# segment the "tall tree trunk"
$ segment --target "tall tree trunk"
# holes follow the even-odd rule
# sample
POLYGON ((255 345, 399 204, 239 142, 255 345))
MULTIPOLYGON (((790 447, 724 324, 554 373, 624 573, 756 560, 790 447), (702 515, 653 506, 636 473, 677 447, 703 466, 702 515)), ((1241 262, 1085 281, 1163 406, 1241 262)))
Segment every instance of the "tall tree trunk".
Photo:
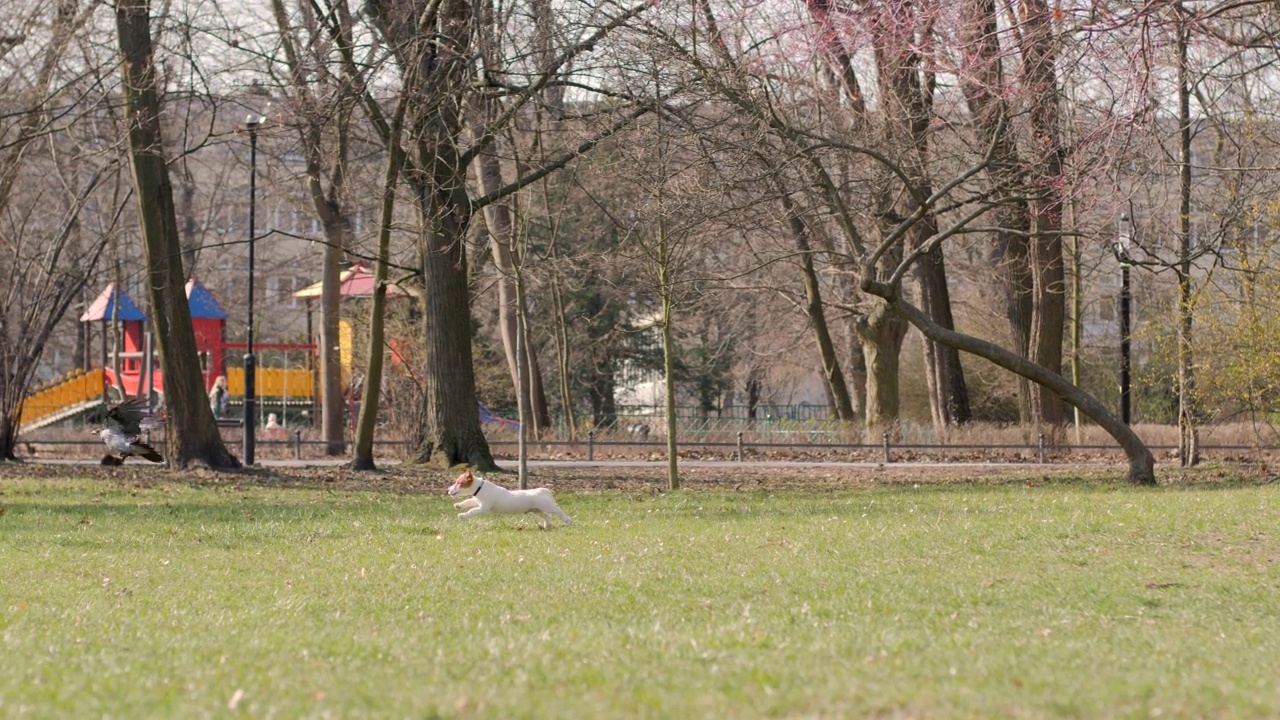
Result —
MULTIPOLYGON (((462 242, 469 219, 462 177, 455 176, 439 158, 435 186, 417 195, 422 226, 419 239, 419 258, 425 285, 423 323, 427 379, 423 401, 423 424, 412 459, 421 463, 435 462, 448 466, 464 463, 481 470, 497 469, 480 425, 473 366, 470 308, 465 253, 462 242)), ((420 155, 421 160, 431 164, 431 158, 420 155)))
POLYGON ((664 401, 667 453, 668 489, 677 490, 680 486, 678 467, 678 438, 679 420, 676 414, 675 356, 676 352, 673 335, 674 313, 674 282, 670 238, 667 231, 662 189, 659 184, 658 205, 658 232, 659 238, 657 258, 663 358, 664 386, 664 401))
MULTIPOLYGON (((932 210, 923 208, 923 200, 932 193, 927 163, 930 126, 933 119, 934 73, 927 66, 920 47, 933 39, 928 16, 918 16, 911 6, 905 3, 880 11, 873 24, 873 44, 879 82, 890 120, 885 129, 889 146, 898 148, 898 165, 905 178, 887 172, 880 207, 882 236, 902 230, 905 223, 905 250, 914 252, 937 233, 932 210)), ((925 359, 931 407, 936 432, 941 436, 949 426, 970 419, 967 387, 957 351, 925 338, 925 359)), ((936 324, 950 329, 954 326, 941 248, 934 248, 913 270, 923 309, 936 324)), ((877 370, 868 362, 871 377, 876 378, 877 370)), ((900 250, 892 260, 901 260, 900 250)))
POLYGON ((568 321, 565 315, 565 305, 559 275, 554 275, 551 280, 551 289, 553 304, 555 331, 554 335, 557 355, 558 381, 561 409, 566 427, 567 439, 574 440, 576 433, 576 416, 572 392, 572 371, 570 343, 568 335, 568 321))
POLYGON ((393 222, 396 191, 400 168, 404 161, 400 140, 408 99, 401 97, 393 121, 390 146, 384 175, 383 196, 380 210, 377 255, 374 273, 375 283, 370 309, 370 328, 368 361, 356 433, 352 468, 356 470, 375 470, 374 443, 381 396, 385 351, 385 313, 391 228, 393 222))
MULTIPOLYGON (((520 309, 517 303, 515 258, 512 250, 516 238, 510 206, 504 200, 486 205, 483 211, 490 238, 490 249, 497 273, 496 284, 498 293, 499 325, 505 356, 513 385, 518 387, 519 367, 516 350, 520 309)), ((550 416, 536 351, 532 344, 526 343, 524 348, 530 374, 524 400, 529 407, 535 438, 550 426, 550 416)), ((481 191, 486 194, 496 192, 503 186, 501 164, 495 152, 496 138, 487 149, 479 153, 477 159, 481 191)))
POLYGON ((466 190, 466 167, 462 150, 465 98, 470 87, 472 68, 473 5, 466 0, 443 0, 437 4, 398 3, 387 0, 371 0, 365 7, 397 56, 416 90, 411 131, 417 140, 414 172, 405 174, 407 183, 413 188, 419 216, 418 253, 424 287, 423 332, 426 377, 422 417, 412 457, 415 462, 451 465, 466 463, 480 470, 497 469, 480 423, 473 364, 470 305, 465 244, 472 206, 466 190))
POLYGON ((886 306, 878 305, 863 317, 857 326, 868 376, 864 414, 866 427, 871 430, 892 429, 898 422, 900 410, 900 361, 901 349, 908 325, 901 317, 891 312, 886 306))
MULTIPOLYGON (((319 352, 322 435, 327 456, 337 456, 345 453, 345 430, 340 343, 341 283, 341 266, 351 231, 350 223, 342 209, 341 200, 346 178, 349 142, 350 105, 336 90, 337 100, 322 107, 311 85, 315 68, 308 67, 294 43, 293 33, 283 0, 272 0, 272 7, 289 71, 293 91, 301 120, 298 127, 306 169, 308 192, 326 239, 323 254, 321 279, 319 352), (335 124, 336 136, 328 171, 328 188, 325 187, 325 125, 331 121, 335 124)), ((338 26, 348 39, 351 31, 345 17, 338 26)), ((323 68, 322 61, 318 60, 315 66, 323 68)))
MULTIPOLYGON (((1003 293, 1004 306, 1013 348, 1022 357, 1029 357, 1032 313, 1032 282, 1029 245, 1030 223, 1027 204, 1022 195, 1024 181, 1006 97, 1009 91, 1004 77, 1001 45, 995 0, 964 0, 960 26, 963 63, 966 71, 958 74, 981 147, 991 149, 987 170, 996 223, 991 255, 1003 293)), ((1022 422, 1031 423, 1031 385, 1025 377, 1015 376, 1018 388, 1019 411, 1022 422)))
POLYGON ((530 381, 529 355, 526 351, 528 340, 527 316, 525 310, 525 289, 522 265, 515 263, 516 305, 519 310, 517 317, 516 353, 517 359, 517 380, 516 385, 518 399, 518 476, 520 489, 528 489, 528 443, 531 420, 531 409, 528 401, 530 381))
MULTIPOLYGON (((958 350, 926 338, 924 346, 926 377, 934 430, 942 438, 947 428, 969 422, 972 418, 968 391, 958 350)), ((923 256, 916 266, 915 275, 922 309, 939 325, 947 329, 955 329, 941 248, 936 247, 923 256)))
MULTIPOLYGON (((1077 386, 1081 385, 1081 356, 1084 324, 1083 315, 1083 267, 1080 235, 1076 231, 1079 223, 1074 200, 1070 205, 1071 215, 1068 226, 1071 230, 1069 244, 1067 248, 1070 295, 1069 335, 1070 341, 1069 362, 1071 383, 1077 386)), ((1072 407, 1072 423, 1077 444, 1081 444, 1081 413, 1079 407, 1072 407)))
POLYGON ((149 6, 147 0, 120 0, 116 5, 116 21, 121 59, 122 83, 131 162, 146 263, 152 315, 165 381, 167 455, 170 466, 185 467, 198 462, 217 468, 232 468, 240 465, 224 446, 206 397, 185 288, 181 239, 176 219, 173 192, 164 155, 160 121, 160 103, 151 38, 149 6))
POLYGON ((866 361, 866 357, 858 331, 859 318, 855 316, 851 318, 847 331, 848 341, 847 383, 851 390, 855 413, 863 418, 864 422, 866 417, 868 381, 868 371, 866 361))
MULTIPOLYGON (((1030 266, 1032 270, 1032 325, 1029 343, 1029 357, 1035 363, 1055 373, 1061 374, 1066 294, 1061 232, 1064 199, 1061 190, 1063 175, 1063 152, 1059 122, 1060 94, 1056 78, 1056 38, 1052 27, 1051 10, 1045 0, 1028 0, 1020 6, 1023 47, 1022 71, 1024 88, 1030 100, 1030 126, 1039 146, 1030 173, 1030 266)), ((1065 409, 1061 399, 1050 389, 1041 384, 1032 387, 1032 420, 1051 427, 1065 424, 1065 409)))
POLYGON ((344 419, 344 406, 340 344, 341 284, 341 263, 344 253, 341 241, 342 233, 338 231, 332 233, 326 232, 327 242, 323 253, 321 298, 320 302, 321 316, 319 338, 320 346, 319 359, 322 398, 321 421, 326 454, 330 456, 345 454, 344 419))
POLYGON ((1192 120, 1190 110, 1191 90, 1188 63, 1189 30, 1186 25, 1183 2, 1175 3, 1175 30, 1177 34, 1177 71, 1179 114, 1178 161, 1179 169, 1179 216, 1178 229, 1179 253, 1177 270, 1178 290, 1177 315, 1177 385, 1179 402, 1178 415, 1180 464, 1189 467, 1199 463, 1198 412, 1195 388, 1192 335, 1193 327, 1191 206, 1192 176, 1192 120))

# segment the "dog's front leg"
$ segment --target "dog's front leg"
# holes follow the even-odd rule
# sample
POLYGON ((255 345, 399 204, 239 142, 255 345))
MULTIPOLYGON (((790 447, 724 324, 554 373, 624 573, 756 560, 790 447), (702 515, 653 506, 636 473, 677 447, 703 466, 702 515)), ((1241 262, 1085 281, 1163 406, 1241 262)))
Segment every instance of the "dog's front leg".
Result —
POLYGON ((453 505, 457 509, 467 509, 477 507, 479 506, 479 501, 473 496, 456 503, 453 505))
POLYGON ((463 519, 471 517, 484 512, 485 508, 477 502, 476 506, 458 515, 458 517, 463 519))

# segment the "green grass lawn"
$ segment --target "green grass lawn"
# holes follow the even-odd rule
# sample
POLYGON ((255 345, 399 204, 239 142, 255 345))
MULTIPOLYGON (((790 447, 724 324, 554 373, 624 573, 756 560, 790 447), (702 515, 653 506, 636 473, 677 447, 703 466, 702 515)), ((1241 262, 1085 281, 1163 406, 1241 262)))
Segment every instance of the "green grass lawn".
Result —
POLYGON ((1280 717, 1280 498, 1273 484, 1139 489, 1097 482, 787 489, 772 492, 698 488, 671 493, 560 488, 558 498, 577 524, 544 532, 526 517, 458 521, 446 496, 432 494, 75 479, 0 478, 0 717, 504 718, 973 717, 1280 717))

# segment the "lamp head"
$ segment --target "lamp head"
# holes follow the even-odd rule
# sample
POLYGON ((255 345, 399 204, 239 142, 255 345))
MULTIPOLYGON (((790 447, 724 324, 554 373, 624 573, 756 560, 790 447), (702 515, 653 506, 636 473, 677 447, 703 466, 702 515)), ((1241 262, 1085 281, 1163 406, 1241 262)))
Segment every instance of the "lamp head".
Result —
POLYGON ((1117 240, 1117 246, 1123 255, 1127 255, 1132 243, 1133 227, 1130 217, 1127 212, 1121 214, 1119 221, 1117 240))
POLYGON ((261 115, 251 113, 246 116, 245 124, 246 128, 251 131, 255 130, 265 121, 265 117, 261 115))

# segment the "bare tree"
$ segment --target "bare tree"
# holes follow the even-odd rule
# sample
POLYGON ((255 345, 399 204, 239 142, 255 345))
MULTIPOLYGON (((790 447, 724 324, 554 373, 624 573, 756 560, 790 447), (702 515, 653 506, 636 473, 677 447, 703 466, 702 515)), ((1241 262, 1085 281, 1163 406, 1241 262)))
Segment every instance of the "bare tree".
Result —
MULTIPOLYGON (((73 80, 77 74, 64 67, 70 50, 93 16, 98 4, 65 0, 50 7, 32 8, 29 13, 11 16, 25 30, 0 42, 0 60, 20 66, 32 62, 32 76, 16 72, 0 76, 0 87, 8 105, 0 125, 0 277, 4 278, 0 299, 0 461, 14 459, 24 400, 55 328, 82 293, 113 233, 108 231, 94 237, 84 229, 84 209, 102 185, 110 186, 116 158, 111 154, 81 154, 82 142, 94 133, 90 122, 87 136, 76 137, 83 129, 64 120, 65 108, 74 108, 76 114, 91 115, 100 98, 73 80), (61 206, 61 212, 49 212, 49 206, 61 206)), ((118 215, 109 209, 105 223, 113 227, 118 215)), ((110 196, 100 199, 110 205, 110 196)))
MULTIPOLYGON (((345 454, 344 413, 339 333, 341 309, 340 276, 344 250, 351 245, 351 223, 343 204, 350 159, 350 122, 355 103, 352 82, 341 77, 345 66, 337 57, 331 59, 325 34, 307 2, 297 4, 298 22, 293 22, 283 0, 272 0, 272 7, 287 68, 291 107, 287 110, 297 132, 306 166, 306 188, 326 240, 323 250, 319 345, 322 431, 328 456, 345 454), (294 33, 302 33, 301 43, 294 33)), ((351 45, 351 19, 344 0, 330 0, 335 26, 346 44, 351 45)))
MULTIPOLYGON (((1028 358, 1055 373, 1061 373, 1065 312, 1065 282, 1061 234, 1064 203, 1062 187, 1065 152, 1061 137, 1060 116, 1061 93, 1056 79, 1058 39, 1053 27, 1053 11, 1045 0, 1030 0, 1022 5, 1020 37, 1022 44, 1022 85, 1029 98, 1029 129, 1039 149, 1028 172, 1028 187, 1030 218, 1029 260, 1032 284, 1032 310, 1028 358)), ((1032 421, 1058 427, 1065 423, 1065 409, 1060 399, 1046 385, 1033 385, 1031 396, 1032 421)))
POLYGON ((166 429, 168 462, 179 468, 198 462, 216 468, 238 468, 239 462, 227 452, 207 402, 185 288, 186 278, 182 263, 183 251, 161 133, 161 105, 151 33, 151 14, 148 0, 123 0, 116 4, 116 25, 119 44, 129 150, 138 214, 140 218, 152 316, 165 380, 166 429))
MULTIPOLYGON (((469 128, 469 98, 474 89, 472 57, 477 18, 474 6, 461 0, 442 0, 437 3, 396 3, 377 1, 366 6, 380 36, 385 39, 403 76, 408 68, 414 68, 412 85, 404 88, 414 100, 405 121, 413 143, 406 159, 405 182, 413 190, 418 217, 418 255, 426 299, 423 320, 427 378, 422 427, 418 434, 414 458, 420 462, 467 463, 482 469, 495 466, 479 421, 470 338, 471 324, 467 266, 464 242, 474 213, 559 169, 632 120, 640 111, 629 113, 540 168, 533 168, 500 190, 472 199, 467 186, 467 169, 483 147, 530 103, 558 69, 579 53, 588 52, 611 31, 645 7, 612 7, 579 41, 561 53, 555 66, 534 74, 531 83, 513 94, 513 101, 475 143, 469 128)), ((371 115, 384 116, 370 97, 365 101, 371 115)), ((375 123, 386 142, 385 122, 375 123)))
POLYGON ((402 97, 398 102, 391 128, 389 147, 383 184, 376 255, 374 292, 370 308, 370 324, 368 362, 360 407, 352 468, 358 470, 372 470, 376 468, 373 452, 375 434, 381 397, 385 335, 385 317, 391 230, 393 221, 396 192, 404 151, 400 143, 407 100, 402 97))
MULTIPOLYGON (((932 114, 920 94, 929 81, 913 85, 921 70, 912 54, 921 44, 908 41, 917 30, 910 12, 878 18, 876 28, 885 31, 875 47, 881 99, 873 110, 883 115, 880 134, 868 132, 861 126, 827 121, 825 114, 808 112, 803 93, 797 106, 784 106, 774 100, 777 80, 747 71, 753 65, 736 57, 722 34, 708 44, 717 58, 686 52, 689 62, 703 70, 703 80, 745 118, 752 118, 785 148, 778 161, 805 168, 812 180, 805 184, 828 206, 833 230, 842 233, 858 267, 863 291, 885 301, 864 316, 864 342, 872 352, 897 348, 892 335, 866 332, 872 321, 885 323, 878 330, 909 323, 932 341, 978 355, 1031 380, 1045 389, 1045 397, 1065 397, 1109 431, 1129 454, 1129 479, 1141 483, 1154 482, 1154 459, 1141 440, 1089 394, 1065 381, 1055 367, 1046 367, 989 342, 949 329, 906 297, 903 284, 950 239, 958 236, 995 207, 991 193, 973 189, 973 181, 993 163, 995 143, 986 144, 976 153, 949 158, 943 163, 902 148, 924 151, 932 114), (841 153, 865 163, 876 210, 872 218, 861 218, 833 180, 830 168, 841 153)), ((1061 229, 1055 223, 1052 188, 1041 188, 1036 198, 1044 253, 1051 255, 1061 229)), ((869 383, 869 418, 874 411, 876 386, 893 391, 896 383, 869 383)), ((867 355, 869 373, 883 372, 886 359, 867 355)), ((1054 108, 1046 107, 1037 122, 1049 124, 1054 108)))
MULTIPOLYGON (((521 418, 521 437, 530 428, 536 438, 550 425, 550 415, 536 348, 520 335, 520 317, 526 310, 518 301, 521 270, 517 265, 517 231, 510 202, 516 198, 508 198, 488 204, 483 211, 484 224, 490 238, 489 247, 497 275, 495 282, 498 295, 498 325, 508 368, 517 391, 519 406, 528 411, 530 423, 521 418), (527 373, 526 382, 520 383, 522 365, 527 373), (517 345, 523 348, 523 354, 517 352, 517 345)), ((479 136, 489 138, 488 145, 476 155, 476 177, 482 194, 496 193, 505 185, 501 144, 515 145, 509 138, 510 132, 492 133, 489 126, 501 116, 502 106, 498 96, 487 94, 475 97, 478 121, 474 130, 479 136)), ((508 79, 501 63, 502 25, 491 1, 482 4, 484 19, 480 24, 480 55, 487 75, 504 84, 508 79)), ((549 70, 551 50, 548 11, 535 11, 544 70, 549 70)))
MULTIPOLYGON (((1007 51, 1003 48, 995 0, 967 0, 962 6, 959 29, 963 71, 959 77, 977 137, 982 146, 991 148, 991 160, 984 172, 989 179, 995 224, 990 255, 996 267, 1003 294, 1005 315, 1015 351, 1025 357, 1029 356, 1033 293, 1029 259, 1030 217, 1024 193, 1023 164, 1018 151, 1004 63, 1007 51)), ((1029 380, 1018 376, 1019 413, 1024 423, 1031 420, 1031 390, 1029 380)))
POLYGON ((836 416, 840 420, 855 421, 853 402, 837 355, 836 346, 827 323, 825 306, 822 297, 821 285, 814 259, 814 245, 811 240, 809 225, 805 222, 790 195, 784 192, 779 195, 784 211, 787 225, 796 242, 804 289, 805 312, 821 358, 823 375, 836 416))

